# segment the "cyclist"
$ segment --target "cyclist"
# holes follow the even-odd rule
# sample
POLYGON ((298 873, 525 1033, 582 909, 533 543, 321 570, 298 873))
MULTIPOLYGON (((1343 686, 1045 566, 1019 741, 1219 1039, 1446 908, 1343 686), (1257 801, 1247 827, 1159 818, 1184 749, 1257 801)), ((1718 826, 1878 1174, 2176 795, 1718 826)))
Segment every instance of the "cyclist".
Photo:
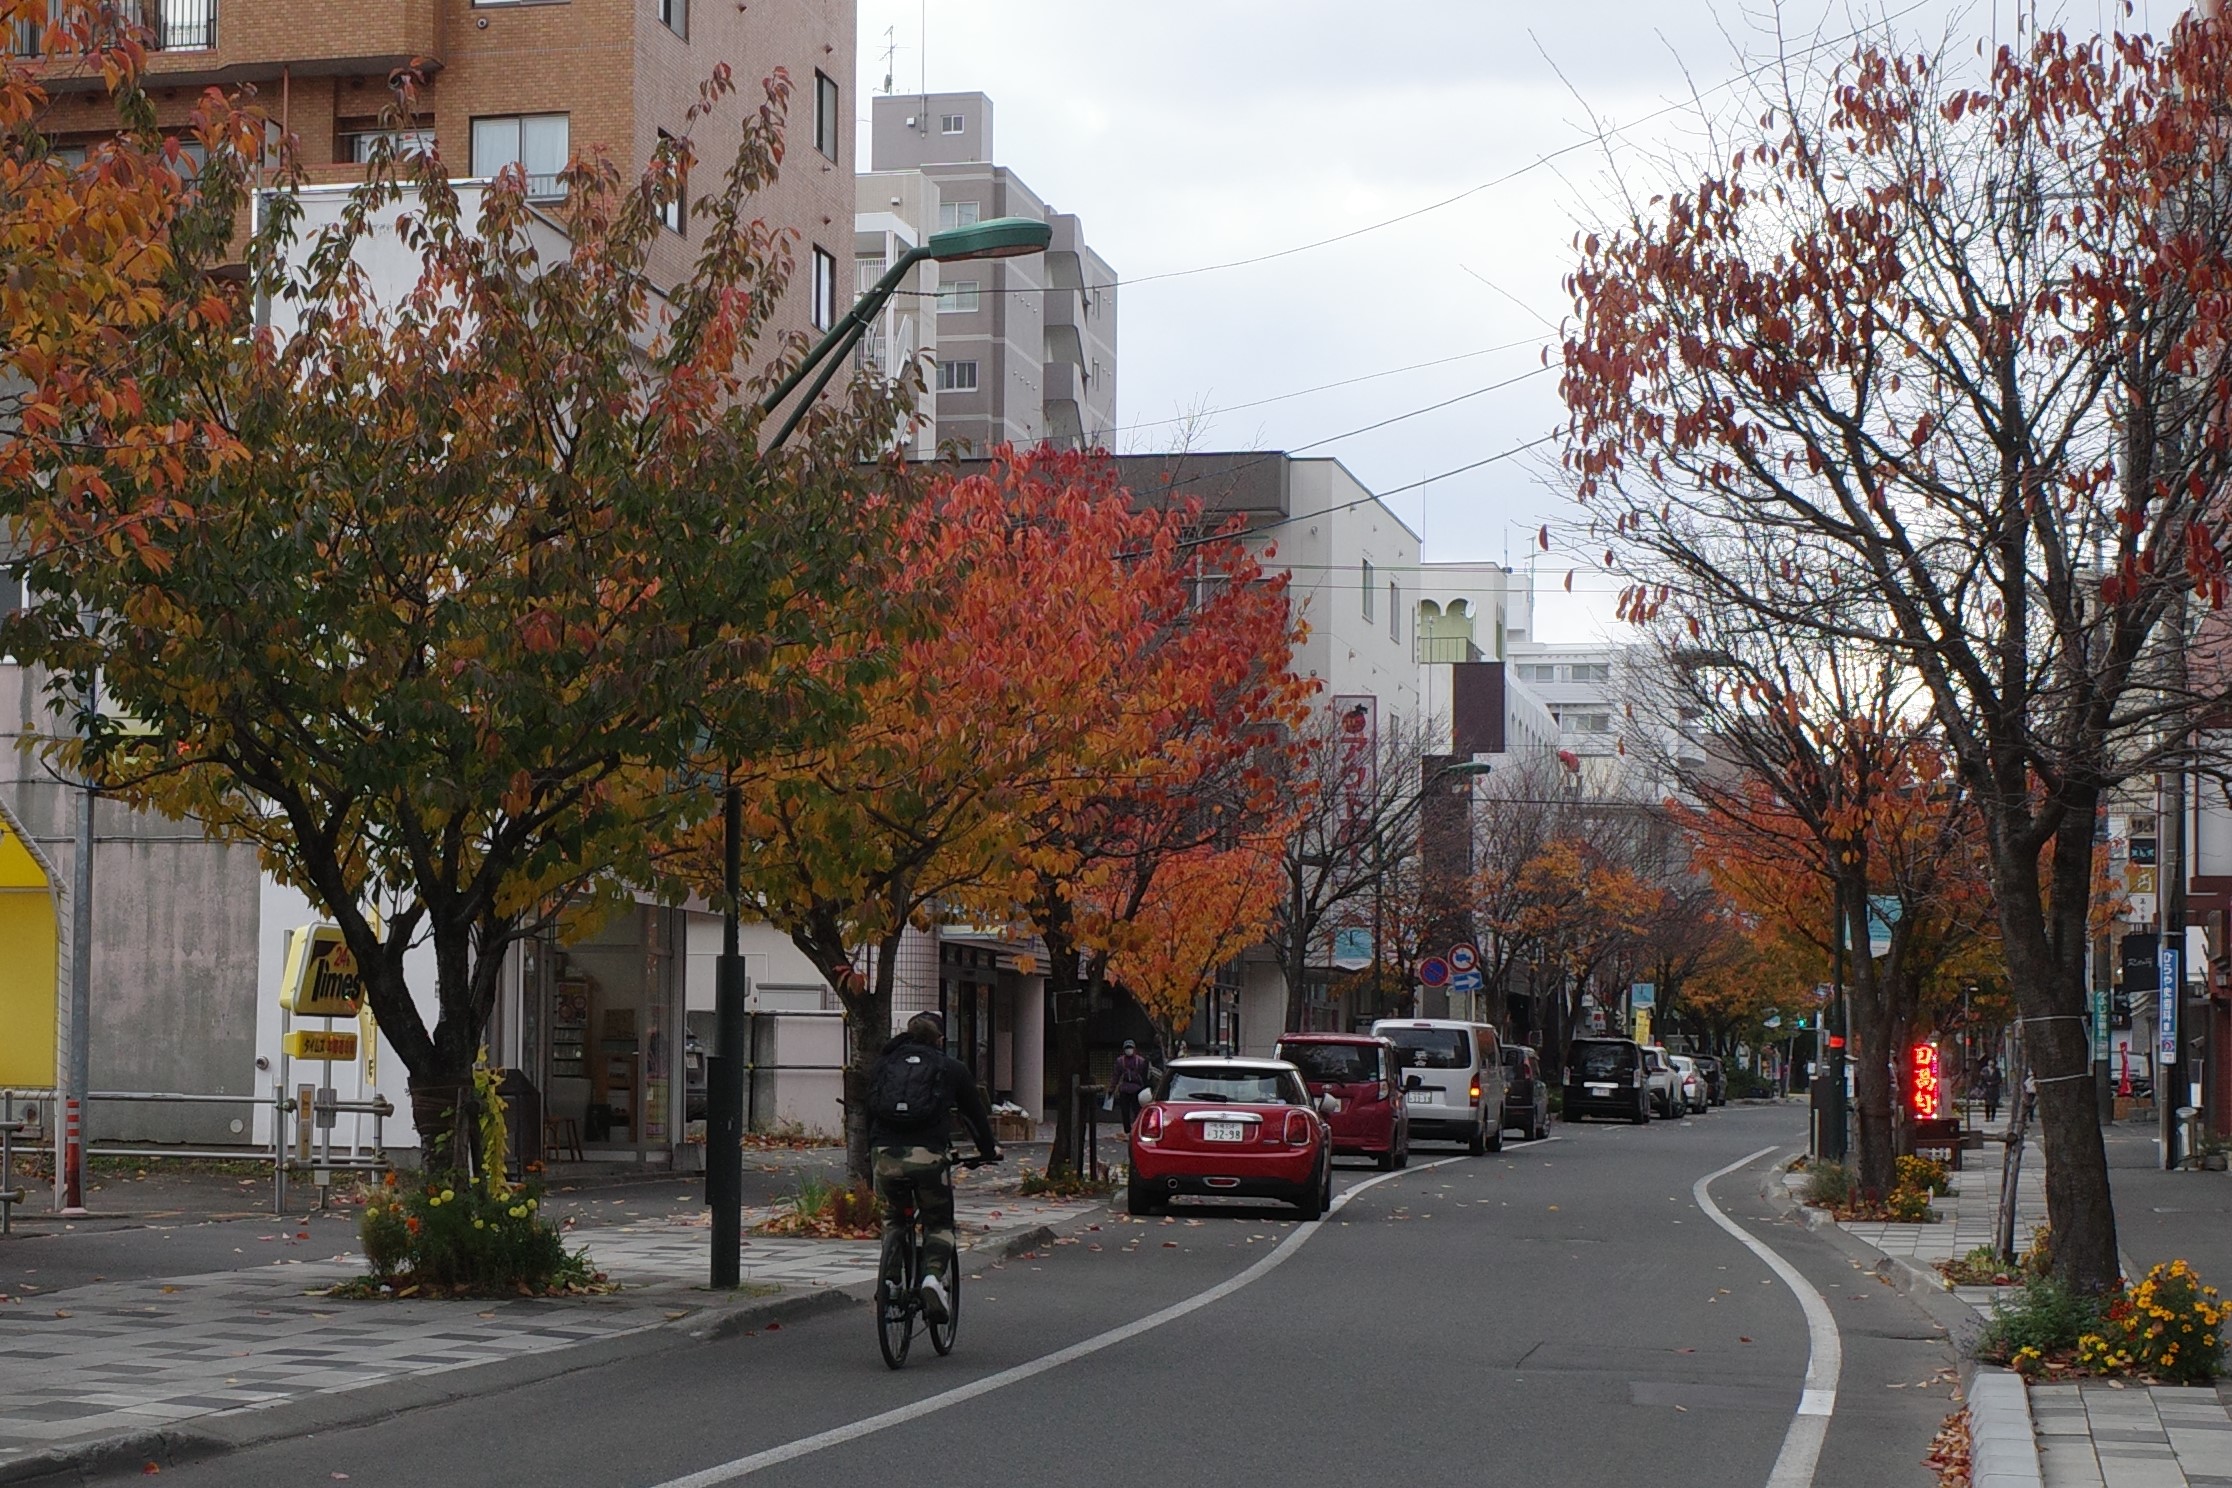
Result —
POLYGON ((984 1096, 968 1066, 944 1053, 944 1019, 936 1012, 917 1013, 883 1050, 869 1077, 870 1134, 875 1189, 884 1206, 885 1241, 888 1246, 899 1226, 900 1198, 911 1189, 923 1229, 924 1277, 920 1299, 925 1318, 942 1325, 950 1316, 946 1278, 955 1260, 954 1203, 949 1155, 951 1118, 958 1110, 985 1161, 1001 1160, 984 1096))

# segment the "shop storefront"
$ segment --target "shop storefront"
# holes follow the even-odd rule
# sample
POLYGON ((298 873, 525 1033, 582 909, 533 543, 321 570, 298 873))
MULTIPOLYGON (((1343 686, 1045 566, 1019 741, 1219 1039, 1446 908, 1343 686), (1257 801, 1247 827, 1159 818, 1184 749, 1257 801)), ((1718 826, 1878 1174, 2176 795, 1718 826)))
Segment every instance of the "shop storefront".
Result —
POLYGON ((703 1083, 703 1060, 685 1046, 679 945, 683 911, 640 903, 616 913, 593 934, 569 946, 546 940, 531 942, 522 951, 517 1017, 516 1060, 538 1091, 549 1129, 568 1147, 576 1140, 588 1159, 673 1167, 684 1139, 691 1085, 703 1083))

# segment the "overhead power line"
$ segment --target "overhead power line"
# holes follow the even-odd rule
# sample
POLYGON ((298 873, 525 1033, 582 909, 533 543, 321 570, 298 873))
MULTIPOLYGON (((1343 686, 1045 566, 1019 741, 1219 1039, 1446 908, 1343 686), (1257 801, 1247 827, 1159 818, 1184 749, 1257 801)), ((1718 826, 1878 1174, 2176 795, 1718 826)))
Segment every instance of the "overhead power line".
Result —
MULTIPOLYGON (((982 291, 1001 294, 1098 291, 1125 288, 1263 264, 1332 246, 1440 211, 1521 178, 1567 155, 1612 141, 1642 125, 1696 107, 1704 97, 1731 89, 1760 75, 1857 38, 1925 7, 1927 0, 1920 0, 1883 17, 1880 22, 1817 41, 1789 56, 1778 56, 1736 73, 1686 99, 1664 105, 1624 124, 1609 126, 1539 155, 1522 165, 1443 198, 1378 221, 1293 246, 1209 264, 1076 287, 1028 286, 982 291)), ((936 293, 916 290, 900 292, 920 297, 936 293)))

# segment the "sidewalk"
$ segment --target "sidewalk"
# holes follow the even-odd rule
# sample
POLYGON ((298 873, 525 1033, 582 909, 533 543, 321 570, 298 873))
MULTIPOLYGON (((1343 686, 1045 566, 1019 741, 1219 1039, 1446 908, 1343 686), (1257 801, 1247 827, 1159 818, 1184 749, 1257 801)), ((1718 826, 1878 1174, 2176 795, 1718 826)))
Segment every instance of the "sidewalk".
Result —
MULTIPOLYGON (((2180 1488, 2232 1484, 2232 1417, 2219 1390, 2092 1381, 2028 1386, 2023 1392, 2035 1457, 1978 1439, 1974 1467, 1976 1488, 2031 1484, 2051 1488, 2180 1488)), ((2232 1278, 2232 1271, 2209 1272, 2202 1257, 2232 1256, 2232 1184, 2221 1174, 2155 1172, 2153 1144, 2146 1136, 2116 1128, 2109 1132, 2111 1171, 2129 1272, 2181 1254, 2203 1266, 2205 1279, 2232 1278), (2126 1210, 2145 1211, 2145 1220, 2126 1219, 2126 1210), (2176 1205, 2143 1202, 2166 1197, 2181 1200, 2176 1205), (2191 1222, 2164 1221, 2172 1214, 2191 1222)), ((2007 1289, 1990 1287, 1948 1288, 1933 1263, 1992 1243, 2002 1177, 1999 1148, 1986 1148, 1966 1170, 1951 1175, 1953 1195, 1933 1201, 1941 1220, 1933 1225, 1828 1222, 1885 1256, 1901 1289, 1945 1289, 1967 1306, 1981 1326, 2007 1289)), ((2045 1217, 2042 1154, 2035 1142, 2025 1149, 2017 1196, 2016 1249, 2025 1250, 2045 1217)), ((1785 1175, 1794 1198, 1803 1184, 1803 1174, 1785 1175)), ((1996 1380, 2019 1381, 2001 1371, 1986 1370, 1996 1380)), ((1994 1390, 1995 1398, 2016 1399, 2013 1392, 1994 1390)))
MULTIPOLYGON (((0 1484, 47 1470, 76 1456, 164 1455, 169 1445, 148 1434, 400 1381, 558 1353, 670 1329, 711 1336, 864 1294, 874 1278, 876 1243, 745 1237, 740 1257, 744 1285, 736 1294, 716 1296, 706 1288, 708 1216, 701 1210, 575 1228, 567 1236, 622 1288, 600 1297, 490 1301, 344 1301, 312 1294, 367 1269, 353 1247, 338 1254, 239 1269, 92 1283, 15 1298, 0 1308, 0 1374, 11 1382, 0 1398, 0 1484)), ((1084 1224, 1105 1206, 1095 1201, 1042 1201, 963 1183, 956 1208, 965 1251, 1044 1243, 1048 1227, 1084 1224)), ((771 1205, 746 1210, 746 1228, 778 1211, 771 1205)))

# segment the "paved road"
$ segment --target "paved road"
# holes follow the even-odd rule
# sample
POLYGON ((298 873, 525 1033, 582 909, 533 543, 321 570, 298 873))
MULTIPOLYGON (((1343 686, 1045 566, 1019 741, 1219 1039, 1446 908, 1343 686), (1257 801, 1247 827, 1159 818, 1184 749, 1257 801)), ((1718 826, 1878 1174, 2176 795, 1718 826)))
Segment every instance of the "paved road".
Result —
MULTIPOLYGON (((1379 1183, 1361 1169, 1340 1175, 1354 1196, 1325 1224, 1300 1227, 1270 1208, 1201 1208, 1166 1222, 1113 1219, 1068 1245, 985 1270, 969 1283, 965 1329, 957 1355, 884 1371, 862 1307, 718 1343, 690 1345, 361 1428, 305 1437, 164 1473, 167 1483, 245 1488, 347 1481, 360 1488, 465 1480, 656 1488, 902 1481, 930 1488, 1064 1481, 1330 1485, 1366 1480, 1615 1485, 1767 1484, 1791 1428, 1815 1340, 1791 1285, 1697 1207, 1691 1185, 1748 1154, 1801 1140, 1801 1111, 1752 1108, 1651 1127, 1561 1127, 1553 1141, 1411 1170, 1379 1183), (1170 1308, 1152 1329, 1096 1347, 1091 1342, 1170 1308), (836 1438, 785 1461, 774 1458, 823 1432, 836 1438), (879 1415, 917 1412, 879 1429, 879 1415)), ((1824 1234, 1772 1216, 1758 1194, 1764 1159, 1711 1185, 1719 1208, 1788 1263, 1800 1285, 1822 1296, 1844 1363, 1816 1472, 1785 1481, 1870 1488, 1934 1482, 1917 1460, 1947 1406, 1951 1350, 1940 1330, 1824 1234)))

